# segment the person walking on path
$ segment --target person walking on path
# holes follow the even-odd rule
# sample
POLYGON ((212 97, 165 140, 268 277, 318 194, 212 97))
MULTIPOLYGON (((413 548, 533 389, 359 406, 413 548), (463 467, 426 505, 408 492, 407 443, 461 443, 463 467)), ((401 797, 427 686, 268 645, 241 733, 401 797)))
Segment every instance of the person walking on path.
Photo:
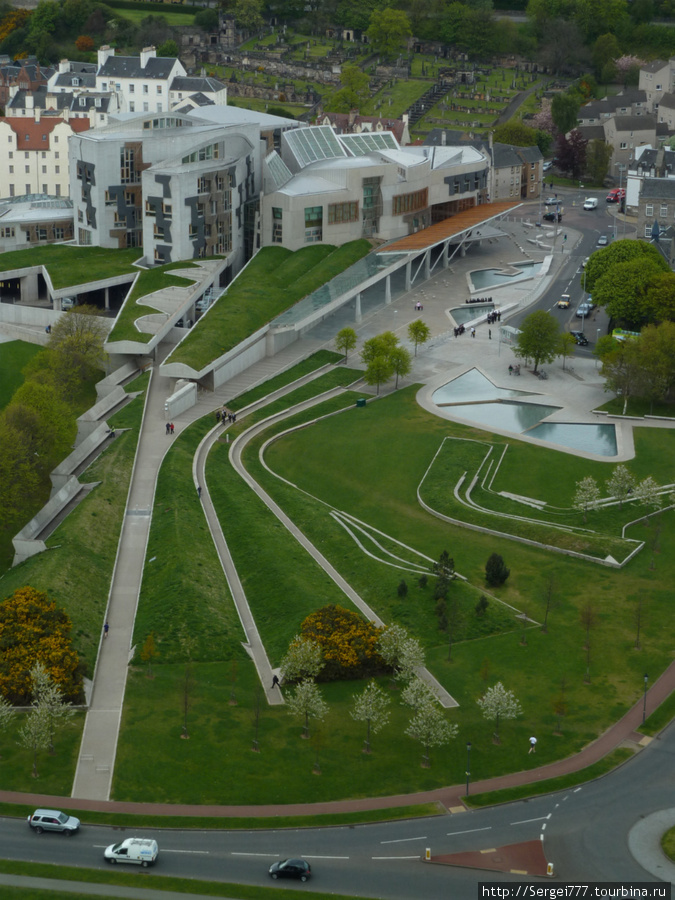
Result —
POLYGON ((202 489, 201 485, 197 485, 197 489, 198 497, 201 498, 202 493, 202 489))
POLYGON ((280 686, 280 682, 278 676, 275 674, 273 674, 272 688, 278 687, 280 686))
POLYGON ((528 755, 529 754, 536 752, 536 750, 537 738, 533 736, 529 738, 529 742, 530 746, 528 751, 528 755))
POLYGON ((175 427, 173 423, 170 423, 170 434, 173 435, 175 427))
POLYGON ((107 620, 106 621, 103 628, 104 634, 104 639, 107 639, 109 630, 109 624, 107 620))
POLYGON ((166 433, 168 436, 171 432, 171 424, 167 422, 165 428, 166 426, 166 433))

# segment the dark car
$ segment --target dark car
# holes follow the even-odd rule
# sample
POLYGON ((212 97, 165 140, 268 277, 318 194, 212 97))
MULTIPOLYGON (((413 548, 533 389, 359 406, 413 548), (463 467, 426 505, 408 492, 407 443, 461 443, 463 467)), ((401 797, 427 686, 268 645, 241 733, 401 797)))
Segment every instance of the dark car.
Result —
POLYGON ((588 340, 584 333, 579 331, 571 331, 570 333, 575 339, 577 345, 584 346, 588 345, 588 340))
POLYGON ((562 222, 563 213, 561 212, 547 212, 543 215, 543 219, 547 221, 555 221, 562 222))
POLYGON ((295 858, 293 859, 288 859, 275 863, 270 866, 269 873, 273 879, 285 877, 292 878, 299 878, 303 883, 311 876, 311 868, 309 863, 302 859, 295 858))

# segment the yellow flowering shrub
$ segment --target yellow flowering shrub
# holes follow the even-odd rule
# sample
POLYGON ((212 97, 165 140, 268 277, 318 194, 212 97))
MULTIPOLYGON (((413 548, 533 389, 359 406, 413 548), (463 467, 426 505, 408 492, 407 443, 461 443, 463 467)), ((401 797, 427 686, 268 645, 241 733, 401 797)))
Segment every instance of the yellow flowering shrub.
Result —
POLYGON ((382 630, 356 613, 335 605, 329 605, 308 616, 302 623, 301 634, 304 639, 311 639, 317 642, 322 648, 325 664, 319 675, 317 680, 325 681, 362 678, 380 671, 386 667, 384 661, 377 652, 377 644, 382 630))
POLYGON ((43 592, 26 585, 0 603, 0 694, 13 703, 19 705, 30 705, 32 688, 30 670, 37 661, 42 661, 53 681, 61 687, 65 701, 79 701, 82 694, 82 677, 79 667, 79 658, 71 643, 71 622, 64 609, 57 609, 55 602, 43 592))

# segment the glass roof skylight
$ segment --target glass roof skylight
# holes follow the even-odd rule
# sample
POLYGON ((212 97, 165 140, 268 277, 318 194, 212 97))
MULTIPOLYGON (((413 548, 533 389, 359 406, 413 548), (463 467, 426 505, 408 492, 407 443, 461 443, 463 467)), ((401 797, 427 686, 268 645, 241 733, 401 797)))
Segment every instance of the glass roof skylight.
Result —
POLYGON ((377 132, 375 133, 367 132, 358 134, 345 134, 339 136, 339 141, 347 150, 353 156, 362 156, 380 150, 398 150, 399 146, 392 132, 377 132))
POLYGON ((346 152, 340 144, 330 126, 316 126, 285 132, 284 137, 290 150, 302 166, 321 160, 346 157, 346 152))

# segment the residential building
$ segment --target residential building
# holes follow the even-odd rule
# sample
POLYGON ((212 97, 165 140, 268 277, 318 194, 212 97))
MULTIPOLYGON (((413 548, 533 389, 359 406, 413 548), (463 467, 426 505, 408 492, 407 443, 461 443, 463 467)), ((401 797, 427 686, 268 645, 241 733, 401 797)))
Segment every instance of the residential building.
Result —
POLYGON ((496 142, 488 149, 492 157, 490 197, 492 201, 511 199, 538 199, 541 194, 543 171, 543 156, 537 145, 525 148, 496 142))
POLYGON ((49 78, 53 72, 53 67, 41 67, 36 58, 19 60, 15 63, 7 64, 0 66, 0 107, 4 108, 10 99, 12 89, 19 89, 31 92, 41 87, 46 87, 49 78))
POLYGON ((317 116, 316 125, 330 125, 337 134, 349 134, 369 132, 380 132, 387 131, 392 132, 400 146, 406 146, 411 143, 407 114, 403 114, 400 119, 384 118, 375 116, 361 116, 356 109, 348 113, 338 113, 324 112, 317 116))
POLYGON ((671 92, 675 87, 675 58, 667 61, 657 60, 647 63, 641 67, 638 86, 640 90, 645 91, 648 111, 654 113, 658 108, 663 93, 671 92))
POLYGON ((337 135, 326 125, 282 133, 280 151, 270 153, 264 161, 261 209, 262 244, 279 244, 293 251, 309 243, 321 242, 339 245, 361 237, 389 240, 410 234, 487 200, 489 161, 486 154, 470 146, 400 148, 391 132, 337 135))
POLYGON ((98 67, 95 78, 95 90, 103 95, 112 90, 117 94, 120 112, 143 113, 166 113, 170 108, 170 87, 175 77, 185 77, 187 73, 178 58, 157 58, 155 47, 143 48, 139 57, 117 57, 114 49, 106 45, 98 49, 98 67))
POLYGON ((657 143, 657 128, 656 117, 652 115, 631 116, 616 116, 606 120, 603 124, 605 139, 613 148, 613 153, 610 164, 610 172, 617 165, 627 165, 630 160, 635 157, 635 152, 638 147, 645 146, 655 147, 657 143))
POLYGON ((69 241, 73 239, 73 212, 72 203, 68 197, 56 197, 43 194, 32 194, 0 200, 0 252, 23 249, 46 243, 69 241))
POLYGON ((654 223, 657 222, 661 232, 675 225, 675 178, 643 178, 638 202, 637 239, 651 240, 654 229, 654 223))
POLYGON ((618 94, 585 104, 579 109, 578 120, 580 125, 593 125, 602 124, 604 120, 617 116, 634 115, 634 116, 645 115, 652 111, 648 107, 647 95, 645 91, 634 89, 624 91, 618 94))

